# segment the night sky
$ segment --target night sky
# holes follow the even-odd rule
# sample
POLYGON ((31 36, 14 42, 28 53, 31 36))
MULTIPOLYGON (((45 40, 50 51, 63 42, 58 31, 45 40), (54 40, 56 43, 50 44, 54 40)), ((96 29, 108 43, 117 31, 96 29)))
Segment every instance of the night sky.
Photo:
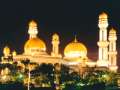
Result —
POLYGON ((47 46, 47 50, 49 54, 51 50, 51 37, 54 32, 58 33, 60 36, 61 41, 60 48, 60 52, 64 53, 63 52, 65 45, 67 45, 70 41, 74 40, 74 35, 76 34, 79 41, 83 43, 87 46, 88 50, 88 56, 92 59, 96 59, 97 57, 97 45, 99 28, 98 27, 98 16, 101 12, 105 11, 104 12, 108 13, 109 19, 109 27, 113 27, 117 30, 118 36, 117 47, 119 51, 120 45, 120 35, 119 37, 120 29, 120 0, 5 0, 1 0, 0 3, 0 55, 2 55, 2 50, 5 45, 8 45, 13 50, 15 49, 18 53, 22 53, 23 52, 23 48, 26 41, 29 37, 27 33, 28 27, 28 22, 32 20, 35 20, 38 24, 39 34, 38 36, 44 40, 47 46))

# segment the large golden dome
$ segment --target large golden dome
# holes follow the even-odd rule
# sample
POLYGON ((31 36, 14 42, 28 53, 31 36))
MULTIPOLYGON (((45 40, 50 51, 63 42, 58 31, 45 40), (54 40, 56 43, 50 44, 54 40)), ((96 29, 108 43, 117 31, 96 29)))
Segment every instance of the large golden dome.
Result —
POLYGON ((42 53, 40 52, 45 52, 46 50, 46 46, 43 40, 39 39, 37 36, 38 32, 37 27, 37 23, 36 22, 32 20, 29 24, 28 35, 29 33, 29 39, 25 44, 24 48, 25 54, 32 55, 36 55, 42 53))
POLYGON ((70 43, 65 47, 64 52, 65 57, 71 58, 74 57, 79 57, 83 58, 87 56, 87 49, 84 44, 81 43, 75 40, 75 41, 70 43))
POLYGON ((40 39, 36 37, 37 38, 32 38, 28 40, 25 44, 25 48, 24 46, 25 49, 32 48, 38 48, 42 51, 45 51, 46 50, 46 46, 43 40, 40 39))

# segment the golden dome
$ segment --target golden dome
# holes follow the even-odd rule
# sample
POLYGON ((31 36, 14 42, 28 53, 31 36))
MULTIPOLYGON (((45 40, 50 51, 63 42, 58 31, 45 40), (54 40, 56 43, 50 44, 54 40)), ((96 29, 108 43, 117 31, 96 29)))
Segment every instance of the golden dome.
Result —
POLYGON ((87 49, 84 44, 80 43, 79 43, 76 39, 75 37, 75 41, 70 43, 65 47, 64 52, 65 57, 84 57, 82 58, 86 57, 87 53, 87 49))
POLYGON ((45 51, 46 50, 46 46, 44 42, 44 41, 36 37, 37 38, 30 38, 25 44, 24 48, 25 50, 29 49, 33 49, 31 48, 35 49, 34 48, 37 49, 42 50, 40 51, 45 51))
POLYGON ((104 12, 102 12, 99 16, 100 20, 102 18, 108 18, 108 15, 104 12))
POLYGON ((116 32, 117 31, 113 28, 108 32, 111 34, 115 34, 116 32))
POLYGON ((6 56, 10 55, 10 48, 7 46, 5 46, 3 50, 3 54, 6 56))

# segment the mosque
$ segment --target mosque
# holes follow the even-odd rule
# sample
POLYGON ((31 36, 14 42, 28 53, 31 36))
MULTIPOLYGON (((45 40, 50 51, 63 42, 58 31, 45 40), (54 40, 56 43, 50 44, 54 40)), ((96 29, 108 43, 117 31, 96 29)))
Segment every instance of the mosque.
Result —
POLYGON ((47 48, 45 42, 40 38, 37 36, 38 32, 37 24, 35 21, 31 21, 29 24, 28 32, 29 36, 29 38, 26 42, 24 46, 24 51, 22 54, 18 54, 15 51, 11 52, 9 47, 5 46, 5 47, 3 50, 2 62, 4 62, 5 58, 9 57, 10 55, 13 57, 13 61, 17 61, 18 62, 22 60, 30 60, 30 62, 34 62, 39 64, 43 63, 47 63, 56 64, 54 63, 69 65, 67 66, 74 67, 78 67, 74 69, 78 69, 78 70, 83 67, 105 67, 109 69, 110 71, 117 72, 118 67, 117 64, 117 57, 116 42, 117 38, 116 34, 116 30, 112 28, 109 32, 108 32, 107 27, 108 29, 108 15, 104 12, 99 15, 98 28, 99 26, 99 41, 97 42, 98 48, 98 59, 97 61, 93 61, 88 58, 90 57, 87 57, 87 47, 82 43, 78 41, 76 37, 75 38, 75 39, 66 45, 64 51, 64 56, 61 56, 63 55, 59 53, 59 49, 60 39, 58 34, 57 33, 53 34, 52 39, 50 44, 52 44, 52 50, 50 56, 46 51, 47 48), (106 34, 108 33, 108 35, 106 34))

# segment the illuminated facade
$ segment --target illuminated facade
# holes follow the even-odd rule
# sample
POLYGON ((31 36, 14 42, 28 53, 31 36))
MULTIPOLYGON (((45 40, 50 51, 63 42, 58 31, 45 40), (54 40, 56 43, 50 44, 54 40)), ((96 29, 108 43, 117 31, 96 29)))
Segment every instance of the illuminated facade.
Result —
POLYGON ((66 46, 64 50, 64 55, 62 56, 63 55, 59 53, 59 49, 60 39, 58 34, 53 34, 51 42, 52 46, 52 50, 50 56, 46 51, 47 48, 45 42, 37 36, 38 32, 37 24, 35 21, 31 21, 29 24, 28 32, 29 36, 29 38, 26 42, 24 46, 24 52, 21 54, 17 54, 17 52, 15 51, 12 52, 12 54, 10 54, 10 49, 7 47, 5 47, 3 53, 4 53, 4 57, 3 55, 2 59, 4 62, 4 58, 9 56, 13 56, 13 59, 14 61, 29 60, 32 62, 35 62, 39 64, 43 63, 47 63, 56 64, 56 63, 60 64, 64 64, 70 66, 75 69, 78 69, 75 71, 79 71, 82 67, 96 67, 94 66, 101 67, 106 67, 112 71, 116 72, 118 67, 117 66, 117 58, 116 41, 117 40, 116 31, 113 29, 111 29, 109 33, 109 38, 107 34, 108 21, 108 17, 106 13, 103 13, 99 15, 99 23, 98 25, 100 30, 99 31, 99 40, 97 44, 98 44, 99 50, 98 55, 98 59, 96 62, 91 60, 87 57, 87 47, 82 43, 77 40, 76 35, 74 40, 68 44, 66 46), (77 67, 79 68, 76 68, 77 67))

